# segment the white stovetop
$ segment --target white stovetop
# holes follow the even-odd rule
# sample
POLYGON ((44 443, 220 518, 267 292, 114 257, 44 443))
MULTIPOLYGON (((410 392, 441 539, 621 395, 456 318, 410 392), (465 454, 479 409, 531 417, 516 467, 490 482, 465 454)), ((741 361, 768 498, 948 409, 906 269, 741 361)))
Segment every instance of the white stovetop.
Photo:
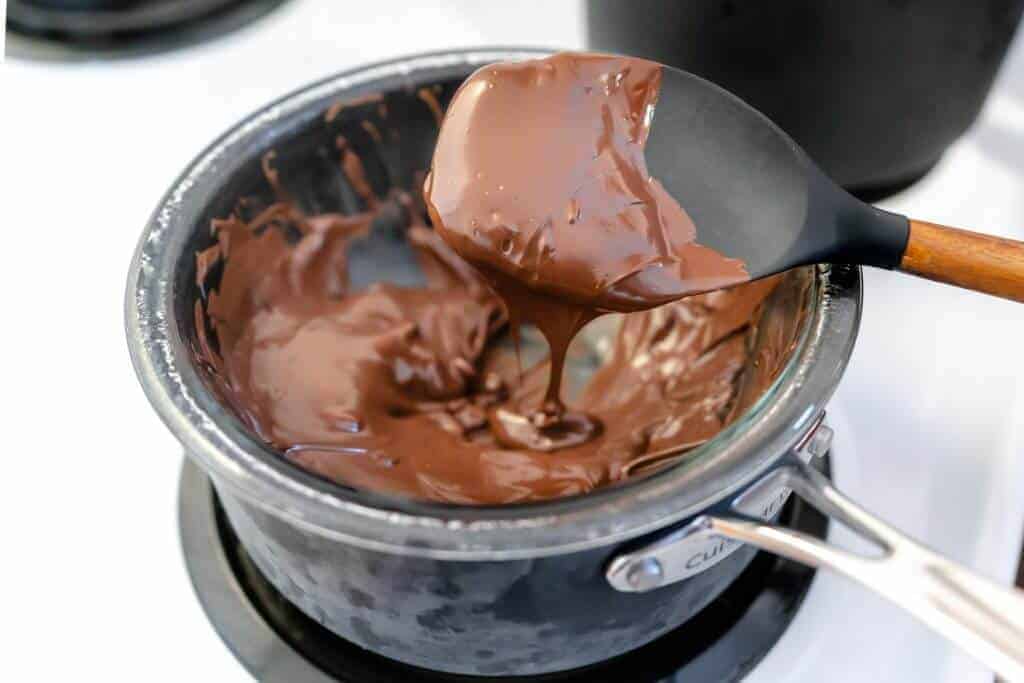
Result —
MULTIPOLYGON (((408 2, 397 0, 351 3, 294 0, 255 25, 208 45, 141 59, 73 64, 6 62, 1 91, 3 117, 3 282, 6 330, 0 371, 6 452, 2 494, 5 545, 2 680, 162 680, 243 681, 248 677, 213 632, 192 593, 179 553, 174 506, 181 449, 148 407, 130 368, 122 332, 122 299, 125 276, 136 238, 163 191, 192 157, 218 134, 259 105, 314 79, 369 61, 416 51, 489 44, 579 47, 584 38, 577 3, 408 2)), ((1017 305, 889 273, 866 272, 864 322, 857 350, 836 400, 837 480, 853 497, 908 532, 993 578, 1009 582, 1019 550, 1024 514, 1024 372, 1019 355, 1024 344, 1024 309, 1017 305)), ((843 580, 819 575, 808 601, 782 642, 750 677, 750 681, 990 681, 985 670, 895 609, 843 580)), ((1024 47, 1018 44, 978 125, 924 182, 885 205, 927 219, 1023 239, 1024 232, 1024 47)))

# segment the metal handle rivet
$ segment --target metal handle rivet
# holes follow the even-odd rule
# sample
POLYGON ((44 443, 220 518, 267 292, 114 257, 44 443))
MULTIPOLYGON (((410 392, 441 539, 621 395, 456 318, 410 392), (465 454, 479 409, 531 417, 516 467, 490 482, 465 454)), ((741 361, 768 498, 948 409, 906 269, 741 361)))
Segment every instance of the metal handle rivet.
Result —
POLYGON ((637 590, 648 590, 661 584, 664 577, 664 572, 661 564, 656 558, 645 558, 634 562, 628 571, 626 578, 630 586, 637 590))
POLYGON ((815 431, 808 442, 805 450, 813 457, 823 457, 830 449, 833 438, 834 432, 828 425, 820 424, 815 431))

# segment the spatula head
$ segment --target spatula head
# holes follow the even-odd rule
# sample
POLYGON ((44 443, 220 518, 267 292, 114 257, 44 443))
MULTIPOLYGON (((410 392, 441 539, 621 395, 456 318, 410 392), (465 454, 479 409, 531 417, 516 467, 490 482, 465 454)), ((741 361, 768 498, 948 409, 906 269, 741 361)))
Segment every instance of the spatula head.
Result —
POLYGON ((658 179, 688 213, 697 227, 698 242, 733 258, 743 259, 752 278, 770 274, 802 260, 801 235, 806 222, 809 202, 809 162, 796 144, 772 122, 738 98, 711 83, 686 72, 664 66, 661 89, 645 154, 652 176, 658 179))
POLYGON ((697 76, 667 66, 663 68, 661 89, 646 147, 646 157, 652 177, 657 178, 688 213, 696 225, 698 242, 727 256, 743 260, 752 280, 796 266, 819 262, 846 262, 895 267, 906 244, 906 219, 861 203, 837 186, 820 171, 793 140, 766 117, 729 92, 697 76))

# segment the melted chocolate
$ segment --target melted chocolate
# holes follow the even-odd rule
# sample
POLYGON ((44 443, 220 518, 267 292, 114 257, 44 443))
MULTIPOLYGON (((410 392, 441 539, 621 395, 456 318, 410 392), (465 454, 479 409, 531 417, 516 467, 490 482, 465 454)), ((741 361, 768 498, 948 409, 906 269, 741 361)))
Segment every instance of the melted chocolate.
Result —
MULTIPOLYGON (((196 303, 197 355, 206 363, 218 394, 255 433, 300 466, 344 485, 394 494, 466 504, 507 503, 579 494, 674 460, 712 437, 755 400, 785 361, 794 336, 788 326, 759 330, 760 312, 779 277, 687 299, 644 312, 601 319, 610 331, 602 363, 563 414, 538 413, 550 375, 546 360, 522 371, 507 340, 508 320, 505 306, 478 271, 468 265, 424 220, 425 210, 416 196, 396 189, 379 198, 365 179, 361 162, 344 139, 338 139, 339 165, 366 210, 355 214, 304 215, 278 185, 272 154, 265 159, 264 172, 278 199, 254 215, 243 205, 230 218, 213 221, 214 245, 197 254, 197 276, 201 297, 196 303), (348 253, 355 243, 370 236, 380 216, 398 217, 402 234, 415 251, 427 282, 423 287, 408 287, 382 282, 357 290, 348 278, 348 253), (769 334, 769 350, 751 360, 754 336, 769 334)), ((579 315, 555 333, 570 335, 585 322, 593 309, 573 303, 579 315)), ((511 298, 523 290, 511 277, 502 292, 511 298)))
POLYGON ((513 326, 524 320, 538 326, 551 348, 552 370, 544 401, 526 414, 499 413, 497 430, 512 445, 553 450, 595 437, 601 426, 587 414, 566 414, 559 393, 566 349, 580 329, 605 311, 651 309, 685 293, 698 293, 750 280, 743 264, 696 243, 696 228, 687 213, 647 171, 644 150, 660 88, 661 66, 647 60, 599 55, 565 53, 544 59, 489 65, 475 72, 459 89, 445 114, 424 196, 436 229, 453 249, 479 269, 506 303, 513 326))
POLYGON ((644 149, 660 87, 661 65, 641 59, 588 54, 562 53, 549 58, 483 66, 459 88, 445 113, 424 195, 435 227, 455 250, 487 275, 502 274, 531 290, 596 311, 649 309, 685 294, 703 292, 750 280, 742 262, 695 243, 697 231, 691 218, 647 170, 644 149))

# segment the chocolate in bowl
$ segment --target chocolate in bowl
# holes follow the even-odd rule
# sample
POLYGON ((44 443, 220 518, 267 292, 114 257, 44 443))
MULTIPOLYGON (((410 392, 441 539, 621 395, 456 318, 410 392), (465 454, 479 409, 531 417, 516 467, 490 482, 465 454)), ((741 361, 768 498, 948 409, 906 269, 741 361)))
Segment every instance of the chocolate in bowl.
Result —
POLYGON ((260 161, 272 197, 242 196, 229 216, 210 221, 214 242, 196 254, 196 355, 214 389, 251 431, 308 471, 353 488, 462 504, 503 504, 583 494, 682 458, 739 417, 778 375, 797 341, 800 320, 763 315, 767 308, 799 307, 811 280, 798 274, 772 277, 592 324, 569 356, 576 394, 571 413, 556 417, 536 409, 553 404, 549 353, 532 363, 535 333, 510 324, 517 318, 479 272, 461 258, 428 222, 418 188, 394 185, 402 175, 388 149, 403 137, 391 124, 392 110, 418 107, 436 117, 440 87, 421 90, 335 103, 323 113, 317 159, 331 183, 354 196, 355 211, 309 197, 308 174, 290 178, 302 164, 267 151, 260 161), (373 273, 374 282, 356 283, 360 272, 373 273), (363 158, 380 172, 373 183, 363 158))
MULTIPOLYGON (((622 550, 664 536, 709 511, 726 510, 734 499, 782 460, 809 433, 840 376, 853 344, 859 308, 859 273, 854 267, 804 268, 790 275, 763 313, 761 331, 796 331, 797 344, 763 392, 750 391, 748 408, 714 438, 674 466, 584 495, 536 503, 490 506, 444 504, 343 486, 303 471, 250 431, 217 393, 217 382, 200 356, 196 323, 196 253, 212 246, 211 221, 228 216, 242 199, 274 201, 260 161, 271 150, 280 179, 307 213, 356 213, 364 207, 337 165, 336 131, 323 126, 324 114, 333 104, 383 92, 397 135, 393 144, 358 150, 377 194, 386 196, 385 176, 397 187, 412 187, 429 161, 437 125, 434 113, 417 94, 420 88, 438 86, 441 104, 476 66, 531 53, 472 51, 423 56, 374 66, 337 76, 288 96, 243 121, 202 154, 168 192, 142 237, 130 277, 126 303, 130 351, 144 388, 158 412, 214 482, 235 531, 262 572, 289 600, 339 635, 386 656, 431 669, 474 674, 528 674, 575 668, 628 651, 683 623, 722 591, 751 560, 754 550, 739 546, 707 563, 705 571, 650 593, 625 593, 611 588, 603 573, 609 561, 622 550)), ((416 270, 400 233, 383 228, 352 263, 351 276, 358 284, 385 278, 407 283, 416 270)), ((337 113, 342 126, 357 107, 337 113)), ((207 285, 212 289, 220 274, 212 268, 207 285)), ((347 136, 354 147, 362 143, 354 131, 347 136)))

